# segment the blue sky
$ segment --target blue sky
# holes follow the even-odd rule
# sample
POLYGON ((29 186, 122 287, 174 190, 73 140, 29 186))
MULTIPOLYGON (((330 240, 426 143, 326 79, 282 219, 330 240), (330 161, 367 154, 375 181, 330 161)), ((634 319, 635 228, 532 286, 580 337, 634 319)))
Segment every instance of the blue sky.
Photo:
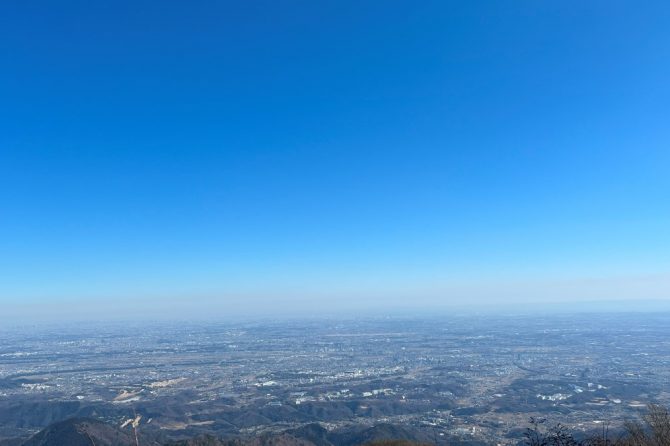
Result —
POLYGON ((12 2, 0 6, 0 283, 0 301, 17 312, 74 302, 93 311, 127 301, 233 311, 372 308, 532 302, 567 302, 598 299, 670 299, 670 4, 661 1, 471 2, 309 2, 137 1, 12 2))

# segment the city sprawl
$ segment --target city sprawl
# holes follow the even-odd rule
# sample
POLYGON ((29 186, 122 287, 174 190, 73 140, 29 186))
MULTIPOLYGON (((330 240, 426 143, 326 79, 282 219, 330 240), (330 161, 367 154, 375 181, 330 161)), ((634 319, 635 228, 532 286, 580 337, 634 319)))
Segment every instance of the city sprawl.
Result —
POLYGON ((50 423, 71 416, 93 416, 118 425, 135 419, 140 429, 173 438, 209 433, 221 436, 276 432, 318 422, 329 429, 384 423, 420 430, 436 442, 452 439, 507 442, 519 437, 531 416, 547 418, 587 431, 635 417, 651 402, 670 404, 670 314, 631 314, 542 316, 438 316, 418 318, 322 319, 249 323, 129 323, 1 328, 0 345, 0 437, 27 436, 50 423))

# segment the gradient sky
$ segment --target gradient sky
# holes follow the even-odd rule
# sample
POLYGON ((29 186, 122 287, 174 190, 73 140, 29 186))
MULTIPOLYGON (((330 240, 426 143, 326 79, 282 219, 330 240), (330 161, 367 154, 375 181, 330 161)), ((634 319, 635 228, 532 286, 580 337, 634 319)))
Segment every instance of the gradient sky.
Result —
POLYGON ((405 1, 62 1, 3 1, 0 10, 0 298, 6 315, 63 307, 122 314, 130 301, 139 308, 242 312, 372 308, 620 299, 670 299, 670 4, 666 1, 405 1))

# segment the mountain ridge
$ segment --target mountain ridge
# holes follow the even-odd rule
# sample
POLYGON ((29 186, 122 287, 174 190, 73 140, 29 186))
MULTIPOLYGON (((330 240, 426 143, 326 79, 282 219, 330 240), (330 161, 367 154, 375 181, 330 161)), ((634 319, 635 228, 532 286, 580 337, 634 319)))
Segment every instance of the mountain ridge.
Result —
POLYGON ((417 431, 413 431, 403 427, 385 423, 372 426, 363 426, 342 431, 329 431, 319 423, 313 423, 276 433, 265 433, 251 437, 220 438, 207 434, 188 439, 160 442, 147 435, 139 434, 136 438, 132 428, 121 428, 101 420, 89 417, 74 417, 51 424, 23 442, 19 440, 2 440, 0 446, 207 446, 353 446, 387 440, 403 440, 409 444, 426 443, 426 438, 417 431))

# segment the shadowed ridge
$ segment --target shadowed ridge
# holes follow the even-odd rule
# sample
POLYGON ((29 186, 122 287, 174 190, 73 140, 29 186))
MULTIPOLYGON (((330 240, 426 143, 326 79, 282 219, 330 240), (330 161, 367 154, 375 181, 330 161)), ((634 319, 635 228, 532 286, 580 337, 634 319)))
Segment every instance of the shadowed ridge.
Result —
POLYGON ((248 439, 236 439, 222 440, 209 435, 200 436, 192 439, 184 440, 168 443, 169 446, 314 446, 314 444, 304 439, 295 437, 286 433, 280 433, 276 434, 264 434, 248 439))
POLYGON ((224 441, 210 435, 202 435, 191 439, 176 441, 168 443, 168 446, 231 446, 236 442, 230 441, 224 441))
POLYGON ((414 443, 425 443, 428 439, 422 437, 419 433, 404 427, 383 423, 365 429, 345 432, 333 433, 329 438, 332 443, 339 446, 355 446, 392 440, 396 441, 401 440, 414 443))
POLYGON ((304 439, 311 442, 316 446, 333 446, 329 438, 329 432, 320 423, 309 423, 311 424, 304 425, 298 428, 289 430, 286 432, 297 438, 304 439))
MULTIPOLYGON (((25 442, 22 446, 137 446, 134 435, 130 432, 124 431, 109 424, 92 418, 72 418, 52 424, 36 434, 25 442)), ((139 440, 139 446, 149 446, 155 444, 139 440)))

